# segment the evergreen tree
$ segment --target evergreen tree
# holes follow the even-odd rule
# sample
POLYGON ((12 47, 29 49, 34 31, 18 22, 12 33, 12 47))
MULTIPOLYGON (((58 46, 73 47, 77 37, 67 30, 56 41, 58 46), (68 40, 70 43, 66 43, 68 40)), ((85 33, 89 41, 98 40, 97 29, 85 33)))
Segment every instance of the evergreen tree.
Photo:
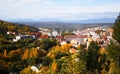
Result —
POLYGON ((50 47, 51 49, 52 47, 57 45, 57 41, 55 39, 51 39, 47 38, 40 41, 40 49, 43 49, 49 51, 50 47))
POLYGON ((98 50, 101 48, 93 41, 92 41, 89 46, 88 49, 87 55, 88 53, 86 60, 86 66, 88 71, 92 73, 96 73, 97 70, 97 73, 101 73, 99 71, 99 65, 98 61, 99 55, 98 50))
POLYGON ((119 65, 120 59, 120 13, 116 20, 113 26, 113 31, 114 29, 113 36, 113 37, 116 42, 112 41, 110 45, 109 46, 111 52, 109 53, 113 53, 109 55, 114 56, 113 59, 117 62, 118 62, 119 67, 120 67, 120 63, 119 65))
POLYGON ((113 26, 113 30, 114 30, 113 34, 113 38, 120 44, 120 13, 116 20, 113 26))
POLYGON ((109 71, 110 73, 115 73, 118 74, 118 72, 120 71, 120 13, 119 16, 117 18, 113 26, 113 30, 115 30, 113 31, 113 40, 112 40, 110 45, 109 44, 107 49, 108 49, 108 56, 110 57, 111 60, 112 60, 111 63, 112 66, 110 66, 110 71, 109 71), (112 65, 112 64, 114 64, 112 65), (114 66, 113 66, 114 65, 114 66), (114 67, 114 68, 113 68, 114 67))

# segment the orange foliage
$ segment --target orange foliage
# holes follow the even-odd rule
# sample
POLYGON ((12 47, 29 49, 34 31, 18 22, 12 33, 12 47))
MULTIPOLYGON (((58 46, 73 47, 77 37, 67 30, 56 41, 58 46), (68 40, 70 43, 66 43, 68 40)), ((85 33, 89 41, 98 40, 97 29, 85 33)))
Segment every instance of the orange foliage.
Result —
POLYGON ((9 52, 9 56, 14 54, 18 54, 21 53, 21 49, 16 49, 18 50, 12 50, 9 52))
POLYGON ((40 70, 40 74, 49 74, 46 72, 50 69, 49 68, 48 66, 43 66, 40 70))
POLYGON ((20 73, 21 74, 36 74, 38 73, 32 70, 30 64, 28 67, 23 69, 20 73))
POLYGON ((52 71, 56 71, 58 66, 58 64, 54 61, 51 66, 52 68, 51 67, 52 71))
POLYGON ((22 60, 27 59, 29 57, 28 53, 29 55, 29 51, 30 50, 26 49, 25 48, 24 53, 22 57, 22 60))
POLYGON ((32 48, 31 50, 27 49, 24 50, 24 53, 22 57, 22 61, 24 59, 30 58, 34 58, 32 57, 36 58, 38 55, 38 49, 36 48, 32 48))
POLYGON ((56 46, 55 48, 55 52, 60 51, 60 46, 56 46))
POLYGON ((60 51, 63 52, 68 52, 70 49, 72 45, 70 44, 66 44, 62 46, 61 45, 60 51))
POLYGON ((52 47, 51 51, 46 55, 52 59, 54 59, 56 57, 56 53, 59 52, 59 51, 64 53, 69 51, 72 45, 70 44, 66 44, 60 47, 61 46, 58 46, 52 47))
POLYGON ((77 48, 80 49, 80 45, 78 45, 77 48))
POLYGON ((36 48, 32 48, 30 51, 30 55, 29 53, 30 58, 35 57, 39 56, 38 55, 38 49, 36 48))
POLYGON ((102 47, 102 49, 101 47, 99 53, 102 55, 107 53, 105 52, 107 52, 105 48, 102 47))
POLYGON ((7 58, 8 57, 7 54, 7 52, 5 48, 3 55, 3 58, 7 58))
POLYGON ((53 52, 54 51, 50 52, 46 55, 52 59, 56 58, 55 57, 55 53, 53 52))

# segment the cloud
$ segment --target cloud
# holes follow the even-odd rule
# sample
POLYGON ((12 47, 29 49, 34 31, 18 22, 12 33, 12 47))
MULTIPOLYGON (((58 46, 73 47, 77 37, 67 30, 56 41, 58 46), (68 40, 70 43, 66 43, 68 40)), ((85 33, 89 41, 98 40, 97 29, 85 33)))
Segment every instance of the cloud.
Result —
POLYGON ((78 19, 82 19, 99 18, 116 17, 117 16, 116 13, 118 13, 120 11, 119 6, 120 8, 120 4, 119 2, 117 3, 106 4, 98 5, 95 4, 91 5, 87 5, 77 4, 80 2, 94 2, 94 0, 61 0, 60 3, 58 0, 54 1, 56 0, 0 0, 0 8, 1 6, 0 11, 1 11, 0 14, 1 17, 6 19, 7 18, 13 18, 11 19, 20 18, 31 18, 35 19, 54 18, 70 19, 74 20, 78 19), (72 1, 76 3, 70 4, 73 2, 72 1), (67 2, 64 2, 65 1, 67 2))

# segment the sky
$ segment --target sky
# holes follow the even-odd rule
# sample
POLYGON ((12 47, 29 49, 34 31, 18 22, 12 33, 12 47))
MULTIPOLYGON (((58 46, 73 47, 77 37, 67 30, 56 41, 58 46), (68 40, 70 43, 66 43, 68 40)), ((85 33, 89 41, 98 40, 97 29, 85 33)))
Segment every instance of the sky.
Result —
POLYGON ((6 19, 4 20, 11 19, 49 19, 66 20, 85 20, 90 19, 107 18, 116 18, 118 15, 120 11, 120 0, 0 0, 0 19, 6 19))

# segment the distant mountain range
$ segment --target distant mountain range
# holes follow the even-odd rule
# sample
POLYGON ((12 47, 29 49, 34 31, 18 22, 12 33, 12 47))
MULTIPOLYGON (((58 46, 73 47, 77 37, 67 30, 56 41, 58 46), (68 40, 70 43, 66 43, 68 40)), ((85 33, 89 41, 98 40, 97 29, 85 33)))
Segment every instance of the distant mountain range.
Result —
POLYGON ((114 23, 115 19, 116 18, 102 18, 94 19, 80 20, 69 20, 59 19, 54 18, 50 19, 9 19, 6 21, 15 22, 59 22, 72 23, 114 23))
POLYGON ((30 26, 33 26, 37 28, 48 28, 48 29, 60 31, 61 30, 63 31, 70 30, 68 31, 77 30, 79 29, 80 30, 81 29, 93 27, 100 26, 105 26, 109 27, 113 25, 113 23, 72 23, 58 22, 17 22, 20 24, 26 24, 30 26))
POLYGON ((115 19, 116 18, 100 18, 98 19, 92 19, 84 20, 76 21, 74 22, 83 23, 114 23, 115 19))
POLYGON ((37 20, 39 19, 15 19, 7 20, 7 21, 20 24, 25 24, 29 26, 32 26, 37 28, 41 27, 42 28, 48 28, 54 30, 54 29, 59 30, 69 30, 67 29, 72 30, 81 29, 89 27, 100 26, 105 26, 103 25, 108 26, 112 26, 115 20, 115 18, 98 18, 100 19, 95 19, 81 20, 69 20, 55 19, 45 19, 39 20, 41 19, 37 20))

